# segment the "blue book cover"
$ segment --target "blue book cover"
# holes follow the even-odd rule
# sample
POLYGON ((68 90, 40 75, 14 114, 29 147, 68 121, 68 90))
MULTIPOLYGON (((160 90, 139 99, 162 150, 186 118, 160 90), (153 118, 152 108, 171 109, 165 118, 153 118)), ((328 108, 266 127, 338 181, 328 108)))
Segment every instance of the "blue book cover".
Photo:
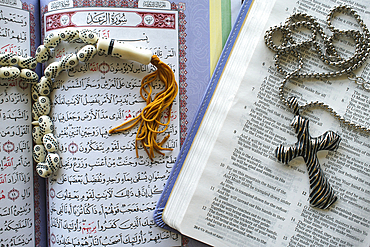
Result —
POLYGON ((245 19, 248 15, 248 11, 252 5, 253 1, 249 0, 244 2, 241 8, 238 16, 231 31, 218 62, 211 79, 205 92, 203 98, 192 123, 191 127, 188 132, 187 137, 184 142, 181 148, 180 153, 172 170, 162 194, 160 199, 157 204, 154 214, 154 219, 157 225, 164 228, 177 232, 176 230, 168 226, 162 219, 162 214, 167 202, 169 196, 179 174, 182 167, 183 162, 195 136, 213 94, 217 86, 217 82, 218 82, 225 66, 228 60, 230 54, 233 48, 233 45, 237 37, 245 19))

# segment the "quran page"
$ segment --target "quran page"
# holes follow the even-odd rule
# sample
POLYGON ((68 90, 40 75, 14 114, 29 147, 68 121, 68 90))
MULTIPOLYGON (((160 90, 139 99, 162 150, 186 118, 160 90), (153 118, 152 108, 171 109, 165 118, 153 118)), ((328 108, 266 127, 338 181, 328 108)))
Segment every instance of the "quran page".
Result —
MULTIPOLYGON (((128 245, 173 246, 181 245, 180 235, 155 226, 152 215, 159 197, 178 153, 180 145, 180 128, 187 127, 180 124, 181 111, 180 104, 187 103, 179 98, 185 97, 184 91, 180 92, 173 103, 169 127, 166 132, 158 135, 160 141, 170 133, 170 137, 163 146, 174 150, 165 152, 165 156, 158 154, 151 160, 140 145, 137 158, 135 148, 135 138, 138 126, 119 134, 108 134, 109 130, 138 115, 146 104, 140 95, 140 87, 142 78, 155 70, 154 66, 117 58, 96 55, 93 59, 59 75, 55 80, 51 99, 52 105, 52 117, 61 155, 61 170, 48 181, 49 238, 52 246, 98 246, 105 245, 124 246, 128 245)), ((63 2, 55 1, 42 3, 43 21, 45 35, 71 27, 94 30, 101 37, 108 38, 143 49, 150 50, 172 69, 180 86, 185 77, 186 47, 185 38, 186 8, 193 7, 182 2, 177 4, 162 0, 159 8, 153 8, 148 1, 133 1, 103 2, 101 8, 90 2, 74 2, 69 6, 61 7, 63 2)), ((70 53, 76 53, 82 45, 78 43, 62 43, 54 51, 54 60, 58 60, 70 53)), ((154 82, 153 87, 156 92, 163 90, 164 86, 160 80, 154 82)), ((166 113, 163 117, 165 123, 169 116, 166 113)))
MULTIPOLYGON (((286 165, 275 158, 275 150, 281 144, 287 147, 297 143, 297 136, 291 124, 295 116, 283 103, 279 95, 280 86, 285 77, 275 66, 276 53, 265 45, 265 32, 279 25, 283 25, 290 15, 300 12, 313 16, 327 34, 331 34, 325 17, 335 6, 346 4, 356 11, 366 24, 370 25, 368 1, 305 1, 276 1, 272 2, 254 1, 251 8, 244 6, 226 47, 213 77, 198 114, 199 123, 195 122, 191 131, 196 133, 185 145, 178 158, 179 165, 174 168, 181 169, 164 210, 163 219, 168 225, 178 230, 183 234, 214 246, 295 246, 299 245, 330 246, 369 246, 370 221, 369 216, 370 184, 369 161, 370 155, 369 132, 357 130, 336 119, 324 109, 317 107, 306 110, 300 114, 309 120, 310 138, 322 138, 323 133, 329 130, 342 138, 336 151, 323 150, 316 153, 321 168, 338 200, 325 210, 310 206, 309 175, 305 159, 300 157, 290 160, 295 154, 288 155, 286 165)), ((340 116, 366 128, 370 127, 368 102, 370 98, 368 64, 368 59, 360 68, 354 71, 355 75, 345 75, 334 78, 309 79, 304 78, 288 80, 284 88, 285 95, 295 96, 300 104, 318 101, 329 106, 340 116)), ((321 61, 314 49, 306 48, 302 70, 306 72, 326 72, 334 69, 321 61)), ((357 21, 349 14, 335 13, 331 22, 341 29, 360 29, 357 21)), ((350 57, 354 52, 354 42, 352 38, 340 37, 334 42, 342 57, 350 57)), ((292 72, 297 66, 296 57, 281 55, 281 67, 292 72)), ((293 38, 301 42, 312 37, 308 29, 303 28, 295 32, 293 38)))
MULTIPOLYGON (((42 221, 45 230, 46 230, 43 214, 44 210, 41 196, 45 193, 40 193, 39 178, 34 173, 32 156, 31 97, 31 85, 19 79, 0 79, 0 148, 0 241, 2 246, 35 246, 41 244, 45 245, 45 231, 39 228, 42 221)), ((0 1, 0 52, 12 53, 18 56, 34 56, 34 51, 39 41, 35 33, 39 31, 38 12, 38 1, 14 1, 0 1)))

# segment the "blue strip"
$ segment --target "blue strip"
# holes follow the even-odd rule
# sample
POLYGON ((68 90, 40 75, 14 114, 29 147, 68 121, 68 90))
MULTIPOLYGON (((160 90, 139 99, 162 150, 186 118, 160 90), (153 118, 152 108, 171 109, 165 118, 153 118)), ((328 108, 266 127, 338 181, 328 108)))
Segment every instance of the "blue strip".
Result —
POLYGON ((163 211, 170 195, 173 187, 180 172, 183 164, 201 123, 217 85, 224 69, 239 33, 243 25, 244 21, 253 2, 253 0, 248 0, 243 3, 233 28, 225 45, 215 70, 204 96, 203 95, 202 103, 198 109, 196 116, 191 126, 190 131, 187 136, 182 147, 169 177, 166 183, 166 185, 157 204, 153 217, 156 224, 162 228, 176 232, 178 231, 170 227, 163 221, 162 216, 163 211))

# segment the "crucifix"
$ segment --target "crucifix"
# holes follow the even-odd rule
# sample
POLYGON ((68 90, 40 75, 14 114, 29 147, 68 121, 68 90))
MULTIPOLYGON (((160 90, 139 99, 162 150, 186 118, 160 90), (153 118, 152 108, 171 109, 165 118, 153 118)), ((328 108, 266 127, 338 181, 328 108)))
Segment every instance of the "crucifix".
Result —
MULTIPOLYGON (((370 84, 361 77, 355 76, 355 71, 361 67, 370 55, 370 33, 365 23, 353 8, 345 5, 340 5, 332 9, 327 16, 326 23, 332 34, 327 34, 316 19, 316 18, 305 13, 294 13, 284 22, 267 30, 264 37, 266 46, 275 53, 275 70, 285 77, 279 84, 279 96, 282 103, 293 111, 295 117, 292 124, 298 135, 298 142, 291 147, 280 146, 275 150, 275 155, 279 161, 287 163, 298 156, 302 156, 307 166, 310 183, 310 202, 313 207, 324 209, 329 208, 337 199, 319 164, 317 152, 321 150, 335 150, 339 145, 341 139, 336 133, 329 131, 316 138, 311 137, 308 130, 308 120, 300 116, 298 111, 316 107, 323 109, 332 115, 339 123, 360 131, 370 132, 370 128, 346 118, 337 113, 335 109, 327 103, 319 100, 309 101, 310 97, 320 99, 316 96, 309 96, 310 92, 305 92, 300 99, 303 104, 299 105, 298 99, 294 96, 287 97, 285 87, 290 80, 302 81, 306 78, 321 80, 328 78, 337 78, 344 76, 362 86, 365 91, 370 91, 370 84), (354 45, 356 49, 350 56, 342 57, 333 42, 335 38, 345 33, 354 43, 340 49, 351 50, 354 45), (360 28, 342 30, 334 26, 331 20, 339 15, 350 16, 360 28), (316 61, 316 54, 320 59, 322 63, 329 66, 316 71, 320 67, 312 66, 305 62, 316 61), (308 30, 312 35, 302 37, 298 35, 302 28, 308 30)), ((321 94, 321 99, 325 98, 325 95, 321 94)), ((333 100, 331 104, 337 105, 333 100)), ((338 108, 343 107, 338 104, 338 108)))
POLYGON ((310 205, 321 209, 326 209, 336 202, 337 198, 322 170, 316 153, 321 150, 328 150, 333 151, 337 149, 341 139, 339 135, 332 131, 328 131, 316 138, 311 137, 308 130, 309 120, 304 118, 297 114, 294 118, 292 124, 291 124, 297 134, 298 141, 293 146, 287 147, 281 144, 275 151, 275 155, 279 161, 288 164, 293 159, 299 156, 303 157, 307 167, 310 185, 310 205))

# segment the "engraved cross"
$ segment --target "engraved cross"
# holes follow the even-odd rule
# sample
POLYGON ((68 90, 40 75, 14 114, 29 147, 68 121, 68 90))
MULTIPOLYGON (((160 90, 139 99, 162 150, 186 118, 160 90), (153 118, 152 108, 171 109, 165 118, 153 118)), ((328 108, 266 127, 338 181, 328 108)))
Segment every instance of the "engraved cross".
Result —
POLYGON ((333 151, 337 149, 341 139, 339 135, 332 131, 328 131, 316 138, 311 137, 308 130, 309 121, 299 115, 296 115, 292 123, 292 125, 296 132, 298 140, 294 146, 286 147, 282 144, 276 148, 275 155, 279 161, 286 164, 293 159, 299 156, 302 156, 307 166, 310 184, 310 205, 321 209, 326 209, 336 202, 337 198, 322 170, 318 161, 317 152, 321 150, 328 150, 333 151))

